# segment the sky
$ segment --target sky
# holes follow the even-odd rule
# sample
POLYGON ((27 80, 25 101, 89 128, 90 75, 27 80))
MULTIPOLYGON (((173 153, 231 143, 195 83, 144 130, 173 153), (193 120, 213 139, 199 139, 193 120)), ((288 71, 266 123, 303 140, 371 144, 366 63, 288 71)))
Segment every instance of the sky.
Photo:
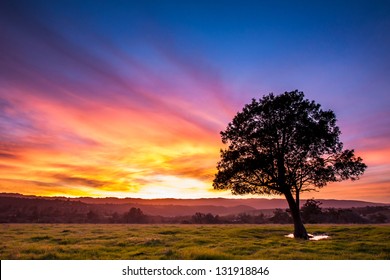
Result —
POLYGON ((335 112, 345 148, 354 149, 369 167, 359 181, 332 183, 317 192, 304 194, 308 198, 351 199, 390 203, 390 1, 158 1, 37 1, 3 0, 0 6, 0 191, 45 196, 70 196, 163 198, 234 197, 227 191, 213 191, 212 184, 222 144, 219 134, 244 105, 271 92, 277 94, 297 89, 304 92, 306 97, 335 112))

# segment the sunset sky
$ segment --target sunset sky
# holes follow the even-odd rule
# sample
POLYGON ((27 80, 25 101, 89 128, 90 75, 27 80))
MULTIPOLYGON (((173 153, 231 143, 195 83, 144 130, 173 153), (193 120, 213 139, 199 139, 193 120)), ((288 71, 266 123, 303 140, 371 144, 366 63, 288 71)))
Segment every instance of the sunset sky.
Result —
POLYGON ((57 196, 108 196, 149 198, 168 197, 180 198, 231 197, 229 192, 213 191, 212 184, 222 145, 219 133, 245 104, 270 92, 277 94, 297 89, 304 92, 306 97, 335 112, 345 148, 353 148, 369 167, 359 181, 335 183, 305 197, 364 200, 390 203, 390 1, 112 1, 36 1, 2 0, 0 6, 0 192, 14 192, 32 195, 57 196))

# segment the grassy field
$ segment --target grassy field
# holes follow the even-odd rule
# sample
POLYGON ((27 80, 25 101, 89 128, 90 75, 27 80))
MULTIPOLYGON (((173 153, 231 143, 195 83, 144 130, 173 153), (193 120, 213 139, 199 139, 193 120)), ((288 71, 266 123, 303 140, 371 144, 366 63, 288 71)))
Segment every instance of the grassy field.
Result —
POLYGON ((390 259, 390 225, 307 225, 308 232, 316 234, 327 234, 331 237, 325 240, 315 241, 307 241, 290 239, 283 236, 292 231, 292 226, 276 225, 140 225, 44 224, 1 224, 0 229, 0 259, 140 259, 313 259, 390 259))

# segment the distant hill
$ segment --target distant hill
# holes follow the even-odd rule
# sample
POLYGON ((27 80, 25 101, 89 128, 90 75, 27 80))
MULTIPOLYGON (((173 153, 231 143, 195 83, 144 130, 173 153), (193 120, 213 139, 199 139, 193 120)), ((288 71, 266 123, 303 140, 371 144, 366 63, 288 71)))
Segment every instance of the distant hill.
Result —
MULTIPOLYGON (((37 204, 48 203, 44 201, 68 202, 77 203, 87 208, 99 208, 122 213, 133 207, 140 208, 146 215, 155 215, 168 217, 193 215, 197 212, 223 216, 244 213, 253 213, 259 210, 269 210, 279 208, 284 209, 288 208, 287 202, 283 199, 267 199, 261 198, 239 199, 214 198, 208 199, 150 199, 128 198, 96 198, 84 197, 76 198, 54 197, 27 196, 14 193, 0 193, 0 201, 4 203, 10 198, 24 199, 17 202, 31 205, 32 201, 28 202, 22 200, 33 199, 37 204)), ((322 208, 339 208, 339 209, 364 207, 369 206, 386 206, 386 204, 361 201, 349 200, 320 199, 322 208)), ((304 204, 305 200, 300 204, 304 204)))
MULTIPOLYGON (((0 197, 0 223, 113 223, 176 224, 210 224, 251 223, 257 224, 266 223, 291 223, 291 218, 286 211, 275 211, 276 208, 286 209, 288 204, 282 199, 225 199, 221 198, 213 199, 156 199, 150 200, 127 198, 123 199, 113 198, 75 198, 27 196, 16 194, 2 193, 0 197)), ((390 223, 390 207, 383 204, 359 201, 339 200, 321 200, 322 204, 321 215, 317 214, 314 221, 322 223, 390 223)))

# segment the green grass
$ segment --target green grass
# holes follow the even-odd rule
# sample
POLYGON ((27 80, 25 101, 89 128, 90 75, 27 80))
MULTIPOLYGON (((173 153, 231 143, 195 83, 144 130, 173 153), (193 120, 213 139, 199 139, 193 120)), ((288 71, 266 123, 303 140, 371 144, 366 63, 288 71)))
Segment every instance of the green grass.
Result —
POLYGON ((316 260, 321 259, 390 259, 390 225, 307 225, 308 232, 316 234, 327 234, 331 237, 325 240, 315 241, 307 241, 290 239, 283 236, 292 231, 292 226, 276 225, 136 225, 46 224, 1 224, 0 229, 0 259, 138 259, 287 259, 312 259, 316 260))

